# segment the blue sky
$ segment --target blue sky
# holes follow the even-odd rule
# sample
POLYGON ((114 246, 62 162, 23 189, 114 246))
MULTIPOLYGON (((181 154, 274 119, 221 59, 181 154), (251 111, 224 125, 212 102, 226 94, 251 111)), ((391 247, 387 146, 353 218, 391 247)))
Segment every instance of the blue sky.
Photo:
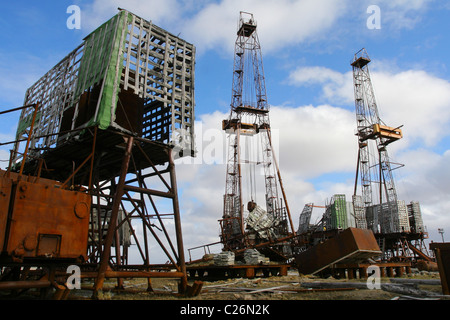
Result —
MULTIPOLYGON (((258 32, 261 43, 272 127, 279 135, 278 143, 280 167, 295 225, 305 203, 323 204, 336 193, 352 194, 355 171, 357 145, 354 133, 356 128, 350 62, 354 54, 365 46, 372 60, 370 68, 381 118, 391 126, 403 125, 404 139, 391 146, 390 155, 406 167, 395 171, 399 197, 407 202, 414 200, 421 202, 424 222, 433 241, 441 240, 436 228, 443 228, 450 233, 448 210, 450 206, 450 93, 449 58, 450 2, 434 0, 363 0, 359 1, 343 0, 216 0, 164 0, 138 1, 74 0, 33 2, 19 0, 4 3, 0 15, 0 25, 4 31, 0 36, 0 106, 2 110, 22 105, 26 89, 77 46, 88 33, 117 13, 117 7, 125 8, 196 45, 196 120, 199 124, 197 134, 198 144, 207 146, 206 131, 220 129, 221 121, 229 113, 234 47, 239 10, 253 13, 258 24, 258 32), (66 12, 68 5, 78 5, 81 10, 81 29, 68 29, 66 23, 70 15, 66 12), (380 29, 369 29, 366 23, 373 13, 366 10, 371 5, 378 5, 380 29)), ((217 241, 225 179, 224 163, 200 164, 181 164, 177 172, 180 188, 185 246, 189 247, 217 241)), ((0 119, 0 136, 3 142, 14 137, 18 114, 9 114, 0 119)), ((1 160, 6 159, 8 146, 0 150, 1 160)))

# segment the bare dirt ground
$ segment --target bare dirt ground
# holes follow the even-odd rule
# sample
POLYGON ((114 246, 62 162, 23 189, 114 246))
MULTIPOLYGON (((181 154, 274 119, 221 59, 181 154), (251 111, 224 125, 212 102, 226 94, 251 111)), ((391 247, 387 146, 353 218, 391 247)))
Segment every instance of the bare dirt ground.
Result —
POLYGON ((82 281, 82 289, 71 291, 66 302, 57 301, 53 303, 44 302, 36 296, 16 297, 20 301, 11 301, 7 298, 1 299, 6 308, 17 310, 22 315, 27 312, 32 316, 36 315, 37 310, 49 310, 54 311, 61 307, 61 312, 55 314, 64 315, 69 313, 89 315, 97 314, 102 317, 126 318, 143 315, 149 316, 162 315, 168 319, 181 319, 187 316, 194 319, 207 318, 248 318, 252 316, 277 319, 292 316, 299 317, 312 312, 322 318, 333 317, 343 312, 351 316, 359 316, 363 315, 365 319, 385 317, 388 313, 389 318, 403 317, 418 317, 417 311, 431 310, 435 313, 447 311, 450 301, 449 296, 443 296, 438 272, 418 272, 398 278, 381 278, 381 289, 368 289, 366 279, 347 279, 321 278, 313 276, 301 276, 295 271, 290 271, 287 276, 260 277, 251 279, 237 278, 215 281, 204 281, 201 293, 193 298, 178 295, 178 282, 173 279, 151 279, 153 291, 147 291, 148 284, 146 279, 123 279, 124 290, 115 289, 118 280, 107 280, 97 299, 92 298, 92 282, 82 281), (393 300, 414 300, 406 305, 393 300), (29 303, 28 299, 39 300, 35 305, 29 303), (398 280, 414 282, 397 284, 398 280), (428 300, 448 300, 434 303, 428 300), (397 285, 393 291, 392 285, 397 285))
MULTIPOLYGON (((396 278, 381 278, 379 289, 370 289, 367 285, 367 280, 361 279, 335 279, 331 277, 325 279, 313 276, 302 276, 294 270, 289 272, 287 276, 277 276, 256 278, 252 279, 238 278, 216 281, 203 281, 201 293, 194 297, 186 297, 178 295, 178 281, 171 279, 151 279, 153 291, 148 291, 147 279, 124 279, 124 290, 115 290, 116 281, 108 281, 98 298, 102 300, 231 300, 367 300, 404 300, 408 299, 429 300, 448 300, 449 296, 443 296, 438 272, 417 272, 401 277, 402 283, 395 282, 396 278)), ((74 300, 81 299, 89 299, 91 292, 87 290, 75 290, 67 297, 74 300)), ((83 288, 89 288, 89 283, 83 283, 83 288)), ((191 286, 192 281, 188 281, 191 286)))

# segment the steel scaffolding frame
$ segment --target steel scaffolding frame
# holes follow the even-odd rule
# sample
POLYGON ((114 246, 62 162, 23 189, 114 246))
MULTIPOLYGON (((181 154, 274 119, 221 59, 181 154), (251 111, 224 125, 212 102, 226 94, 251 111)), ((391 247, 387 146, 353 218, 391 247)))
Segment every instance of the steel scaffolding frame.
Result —
MULTIPOLYGON (((182 39, 125 10, 121 11, 86 37, 85 41, 26 91, 24 107, 14 110, 22 110, 8 170, 38 180, 54 181, 57 188, 87 194, 92 200, 87 210, 89 218, 87 247, 82 261, 69 261, 48 257, 43 260, 24 260, 22 264, 0 265, 0 282, 12 273, 26 279, 30 267, 34 267, 51 281, 0 285, 4 289, 27 285, 31 288, 56 286, 60 292, 67 289, 62 284, 68 276, 64 271, 68 264, 77 264, 81 270, 81 278, 94 278, 94 298, 103 289, 105 278, 118 278, 118 288, 123 288, 123 278, 148 278, 148 290, 152 289, 150 279, 156 277, 172 278, 179 282, 179 293, 198 292, 187 285, 187 281, 174 159, 195 154, 194 133, 194 83, 195 47, 182 39), (136 246, 136 255, 131 255, 130 245, 136 246)), ((58 215, 71 214, 59 209, 58 215)))
MULTIPOLYGON (((279 238, 285 238, 289 233, 289 228, 295 233, 278 166, 272 146, 269 113, 262 60, 261 47, 256 30, 258 26, 251 13, 241 12, 235 45, 234 66, 232 88, 231 110, 229 118, 223 121, 222 127, 229 135, 225 193, 224 198, 223 216, 220 221, 221 231, 221 239, 225 250, 239 250, 250 245, 246 230, 249 226, 244 222, 244 209, 242 189, 242 165, 244 161, 241 154, 241 145, 243 136, 248 136, 250 140, 257 134, 260 139, 261 147, 260 151, 262 158, 258 163, 263 165, 265 188, 265 202, 267 214, 278 224, 272 227, 279 238)), ((249 213, 257 207, 253 198, 248 203, 249 213)), ((252 230, 257 234, 259 230, 252 230)))
MULTIPOLYGON (((161 142, 176 147, 176 157, 195 154, 194 138, 194 116, 195 46, 126 10, 122 10, 86 37, 83 43, 70 53, 27 90, 23 105, 41 104, 31 136, 29 156, 37 158, 51 148, 78 138, 82 128, 97 125, 102 129, 112 127, 119 131, 161 142)), ((20 161, 21 142, 31 121, 32 110, 24 109, 20 116, 13 160, 13 165, 19 165, 20 161)))
POLYGON ((363 203, 366 208, 374 204, 373 196, 372 183, 379 183, 379 202, 383 204, 383 193, 385 202, 388 207, 388 211, 381 210, 379 220, 383 233, 398 232, 398 220, 397 195, 394 181, 392 173, 391 161, 386 148, 388 144, 401 138, 401 130, 398 128, 391 128, 384 125, 380 118, 368 66, 371 60, 364 48, 356 53, 352 62, 355 103, 357 126, 357 132, 359 147, 358 156, 357 175, 355 179, 355 186, 354 195, 356 192, 358 177, 358 169, 360 173, 363 203), (370 148, 370 140, 376 141, 376 155, 372 154, 370 148), (378 166, 378 172, 375 170, 378 166), (378 175, 378 181, 375 180, 378 175))

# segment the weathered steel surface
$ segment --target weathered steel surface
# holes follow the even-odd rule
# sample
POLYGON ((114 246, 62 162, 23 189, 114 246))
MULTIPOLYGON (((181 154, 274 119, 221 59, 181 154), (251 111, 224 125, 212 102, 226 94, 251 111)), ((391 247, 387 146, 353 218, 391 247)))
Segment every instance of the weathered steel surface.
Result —
POLYGON ((84 38, 82 43, 30 87, 25 94, 25 104, 30 105, 40 103, 39 112, 35 114, 35 125, 30 129, 30 124, 33 112, 32 108, 24 109, 21 114, 16 134, 18 138, 14 150, 21 150, 21 140, 31 132, 32 139, 28 142, 30 149, 26 161, 22 161, 22 153, 14 152, 11 158, 14 166, 24 162, 24 173, 33 173, 35 168, 33 159, 50 156, 54 161, 68 159, 70 165, 74 159, 70 157, 53 158, 52 149, 69 145, 68 149, 77 150, 72 144, 89 140, 90 134, 85 128, 95 126, 102 130, 112 130, 137 136, 175 148, 177 157, 193 156, 195 152, 194 126, 195 122, 195 46, 146 20, 130 12, 121 9, 117 14, 84 38))
POLYGON ((314 274, 336 263, 354 263, 361 262, 367 259, 381 254, 378 244, 371 230, 354 228, 348 228, 336 236, 308 249, 296 255, 295 258, 299 272, 303 274, 314 274))
POLYGON ((37 280, 35 281, 1 281, 0 284, 0 290, 11 290, 11 289, 15 290, 19 289, 40 288, 44 288, 49 287, 53 284, 48 280, 37 280))
POLYGON ((450 295, 450 243, 431 243, 429 248, 435 251, 441 281, 443 294, 450 295))
POLYGON ((6 231, 6 227, 8 214, 12 183, 11 179, 0 177, 0 253, 3 248, 6 231))
POLYGON ((16 261, 22 261, 26 258, 44 258, 83 259, 87 252, 87 245, 89 225, 89 217, 91 202, 91 196, 83 192, 60 189, 58 183, 48 180, 28 181, 17 179, 13 176, 2 175, 0 184, 2 188, 0 215, 0 241, 2 251, 9 257, 16 261))

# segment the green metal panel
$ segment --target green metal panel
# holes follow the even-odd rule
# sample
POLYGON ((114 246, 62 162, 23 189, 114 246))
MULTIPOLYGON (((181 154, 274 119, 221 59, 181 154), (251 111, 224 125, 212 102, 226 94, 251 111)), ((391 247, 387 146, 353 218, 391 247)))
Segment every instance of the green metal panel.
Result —
MULTIPOLYGON (((33 113, 30 113, 30 114, 19 122, 18 127, 16 133, 16 139, 20 139, 20 136, 26 132, 30 128, 32 121, 33 117, 33 113)), ((35 121, 36 123, 40 120, 41 114, 40 110, 36 113, 36 117, 35 121)))
POLYGON ((94 31, 85 38, 85 42, 83 54, 80 65, 77 86, 75 92, 75 96, 78 97, 86 90, 90 87, 100 82, 103 78, 106 72, 111 56, 111 52, 113 47, 113 43, 116 31, 117 23, 119 19, 119 15, 116 15, 94 31))
POLYGON ((348 228, 347 217, 346 202, 345 195, 334 195, 333 199, 334 201, 331 206, 331 220, 332 228, 335 229, 339 228, 344 229, 348 228))
POLYGON ((123 56, 121 51, 124 45, 124 40, 123 31, 126 25, 126 16, 130 16, 126 11, 122 11, 91 33, 85 40, 85 49, 80 66, 79 77, 75 94, 76 97, 81 96, 82 92, 99 83, 103 80, 102 92, 95 118, 91 119, 90 125, 97 124, 101 130, 109 127, 117 104, 120 77, 123 67, 123 56))

